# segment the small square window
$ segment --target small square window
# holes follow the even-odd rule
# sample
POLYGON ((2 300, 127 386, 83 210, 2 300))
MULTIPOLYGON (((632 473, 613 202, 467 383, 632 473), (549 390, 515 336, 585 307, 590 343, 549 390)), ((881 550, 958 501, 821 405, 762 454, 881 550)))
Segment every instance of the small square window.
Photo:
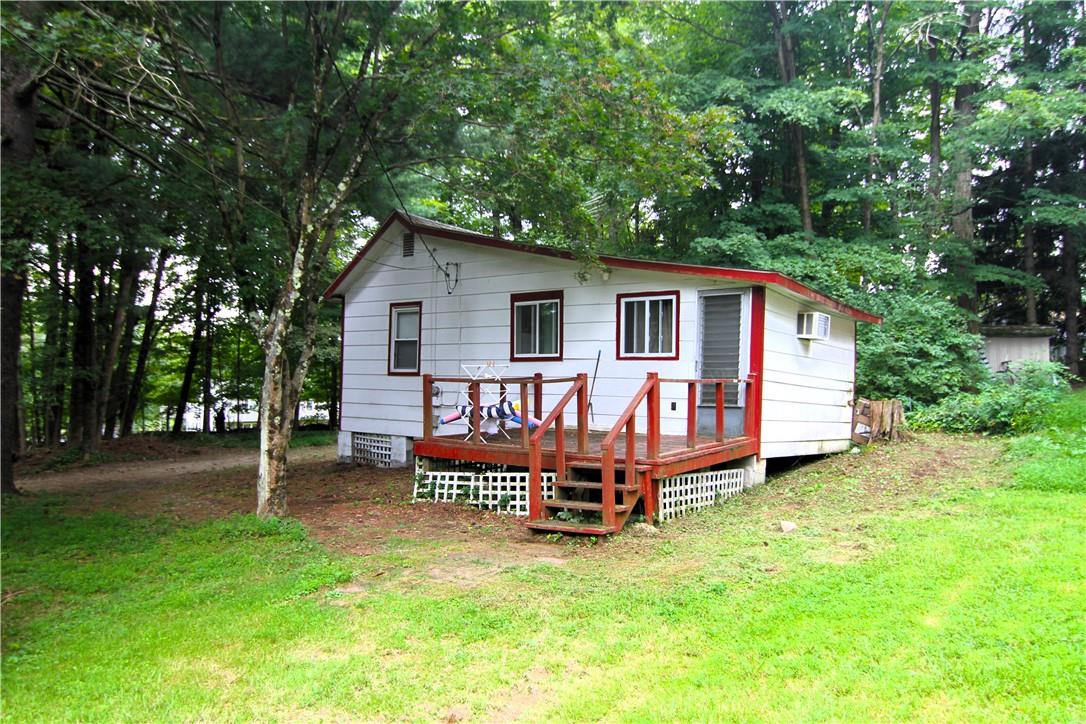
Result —
POLYGON ((511 294, 511 344, 510 361, 539 360, 561 360, 563 337, 562 332, 564 295, 562 291, 511 294))
POLYGON ((617 295, 618 339, 617 359, 678 359, 678 317, 679 295, 676 291, 617 295))

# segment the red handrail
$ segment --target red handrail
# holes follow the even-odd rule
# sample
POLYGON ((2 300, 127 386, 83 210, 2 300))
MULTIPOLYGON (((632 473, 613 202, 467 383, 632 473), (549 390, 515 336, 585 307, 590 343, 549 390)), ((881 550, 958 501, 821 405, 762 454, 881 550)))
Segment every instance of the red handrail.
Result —
MULTIPOLYGON (((636 412, 642 401, 648 399, 647 458, 654 459, 659 455, 660 427, 659 373, 649 372, 646 380, 627 406, 601 444, 601 465, 602 523, 607 526, 614 526, 616 522, 615 499, 615 444, 620 433, 625 429, 626 437, 625 466, 625 485, 636 485, 636 412)), ((642 491, 643 497, 651 495, 651 489, 642 491)))
MULTIPOLYGON (((580 373, 576 376, 575 381, 548 415, 541 422, 529 438, 529 519, 533 521, 543 519, 542 492, 542 444, 544 436, 551 426, 555 425, 555 466, 557 479, 565 479, 566 467, 564 421, 565 408, 574 397, 578 398, 578 413, 577 417, 578 435, 578 452, 582 454, 587 453, 587 373, 580 373)), ((526 412, 522 410, 522 419, 526 429, 528 422, 526 412)))

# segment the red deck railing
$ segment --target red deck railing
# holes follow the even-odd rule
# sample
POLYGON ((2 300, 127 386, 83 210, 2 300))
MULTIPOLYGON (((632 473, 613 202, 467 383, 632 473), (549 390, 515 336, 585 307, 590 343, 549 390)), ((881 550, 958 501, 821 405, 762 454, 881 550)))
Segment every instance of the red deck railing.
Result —
MULTIPOLYGON (((615 447, 620 435, 625 431, 625 484, 630 487, 636 484, 636 449, 637 411, 642 402, 647 402, 646 462, 661 460, 670 456, 686 454, 682 450, 661 454, 660 449, 661 423, 661 385, 667 383, 685 384, 687 388, 687 401, 686 442, 688 450, 716 446, 725 440, 725 402, 724 389, 726 384, 746 384, 744 432, 751 430, 754 413, 752 379, 711 378, 697 379, 660 378, 657 373, 648 373, 645 382, 631 400, 601 444, 601 477, 603 500, 602 518, 605 525, 615 525, 615 447), (714 441, 700 446, 697 441, 697 399, 699 385, 713 385, 715 389, 714 402, 715 412, 714 441)), ((646 517, 650 519, 654 512, 654 496, 650 488, 642 490, 646 517)), ((651 486, 651 480, 642 479, 642 487, 651 486)))
MULTIPOLYGON (((588 440, 587 419, 588 421, 587 374, 580 373, 558 403, 530 436, 529 457, 529 520, 540 520, 544 513, 542 505, 542 449, 543 437, 553 424, 555 428, 555 466, 557 479, 564 480, 566 475, 566 462, 564 422, 565 408, 575 396, 577 400, 577 441, 578 453, 587 454, 588 440)), ((522 429, 527 430, 529 426, 525 425, 522 429)))
MULTIPOLYGON (((756 376, 753 372, 745 379, 719 378, 660 378, 658 373, 651 372, 602 441, 600 452, 602 507, 602 521, 605 526, 616 526, 615 488, 616 447, 621 436, 626 440, 623 457, 625 486, 638 486, 638 462, 650 465, 672 462, 694 450, 711 454, 724 443, 726 434, 725 387, 731 384, 745 385, 743 436, 757 435, 756 376), (664 383, 686 385, 686 448, 661 452, 661 387, 664 383), (698 443, 698 391, 703 384, 714 387, 714 412, 713 441, 698 443), (647 404, 645 426, 646 452, 640 462, 637 453, 638 411, 643 402, 647 404)), ((576 398, 577 454, 588 454, 588 375, 582 372, 574 377, 546 378, 538 373, 533 376, 509 378, 499 381, 501 401, 505 401, 510 388, 518 389, 521 417, 519 447, 527 450, 529 474, 529 520, 541 520, 546 514, 542 501, 543 442, 548 431, 554 429, 555 470, 558 480, 565 480, 567 465, 565 415, 567 407, 576 398), (542 417, 544 384, 571 384, 558 402, 535 430, 530 430, 527 418, 529 408, 537 420, 542 417)), ((465 377, 449 377, 424 374, 423 379, 423 440, 433 439, 433 383, 467 384, 471 410, 471 446, 481 444, 481 385, 496 382, 465 377)), ((642 475, 640 484, 647 518, 653 516, 655 502, 650 475, 642 475)))

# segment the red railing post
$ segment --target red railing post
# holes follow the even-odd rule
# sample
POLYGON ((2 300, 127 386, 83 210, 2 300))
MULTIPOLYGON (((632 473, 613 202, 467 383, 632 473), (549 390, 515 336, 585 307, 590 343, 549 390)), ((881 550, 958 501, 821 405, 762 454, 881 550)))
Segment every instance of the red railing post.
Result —
POLYGON ((530 426, 528 420, 528 384, 525 382, 520 382, 520 404, 521 434, 521 445, 525 448, 529 448, 530 432, 529 433, 530 426))
POLYGON ((692 448, 696 447, 697 418, 697 392, 698 386, 696 382, 689 382, 687 393, 687 426, 686 443, 688 448, 692 448))
POLYGON ((755 396, 756 390, 755 378, 756 372, 750 372, 745 383, 745 394, 743 436, 754 436, 756 424, 755 420, 756 410, 756 400, 755 396))
POLYGON ((539 520, 543 517, 542 496, 542 444, 533 442, 529 449, 529 520, 539 520))
POLYGON ((660 405, 661 401, 659 377, 658 372, 649 372, 647 376, 653 383, 648 393, 648 401, 647 410, 648 414, 647 437, 647 458, 654 460, 659 457, 660 445, 660 405))
POLYGON ((715 385, 715 440, 721 443, 724 439, 725 419, 724 410, 724 396, 725 386, 723 382, 717 382, 715 385))
POLYGON ((533 376, 533 384, 534 388, 533 393, 534 415, 536 419, 543 420, 543 378, 542 373, 536 372, 533 376))
POLYGON ((588 406, 588 394, 587 373, 580 373, 577 375, 579 387, 577 394, 577 448, 579 453, 584 454, 588 452, 588 419, 589 415, 588 406))
POLYGON ((472 407, 472 442, 478 444, 481 442, 481 421, 480 398, 480 382, 474 381, 469 384, 469 390, 470 400, 472 407))
POLYGON ((565 442, 564 431, 564 412, 560 412, 555 421, 555 444, 556 478, 559 480, 566 480, 565 442))
POLYGON ((433 416, 433 402, 432 389, 433 383, 432 379, 433 375, 428 373, 423 375, 423 439, 428 440, 432 438, 433 416))
POLYGON ((615 500, 615 457, 613 445, 602 450, 601 461, 601 484, 602 503, 601 518, 604 526, 614 526, 616 521, 615 500))
POLYGON ((636 420, 636 414, 630 417, 626 427, 625 485, 632 485, 636 482, 634 477, 636 466, 637 455, 636 420))
POLYGON ((641 486, 644 511, 646 522, 652 524, 655 516, 655 494, 653 482, 651 476, 651 471, 645 471, 642 475, 642 482, 641 486))

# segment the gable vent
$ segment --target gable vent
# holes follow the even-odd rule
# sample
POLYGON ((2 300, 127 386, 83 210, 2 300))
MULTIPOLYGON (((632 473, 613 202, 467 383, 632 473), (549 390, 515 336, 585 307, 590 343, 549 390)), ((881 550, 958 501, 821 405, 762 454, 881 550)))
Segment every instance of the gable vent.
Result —
POLYGON ((415 234, 412 232, 404 232, 402 239, 402 257, 411 257, 414 255, 415 247, 415 234))

